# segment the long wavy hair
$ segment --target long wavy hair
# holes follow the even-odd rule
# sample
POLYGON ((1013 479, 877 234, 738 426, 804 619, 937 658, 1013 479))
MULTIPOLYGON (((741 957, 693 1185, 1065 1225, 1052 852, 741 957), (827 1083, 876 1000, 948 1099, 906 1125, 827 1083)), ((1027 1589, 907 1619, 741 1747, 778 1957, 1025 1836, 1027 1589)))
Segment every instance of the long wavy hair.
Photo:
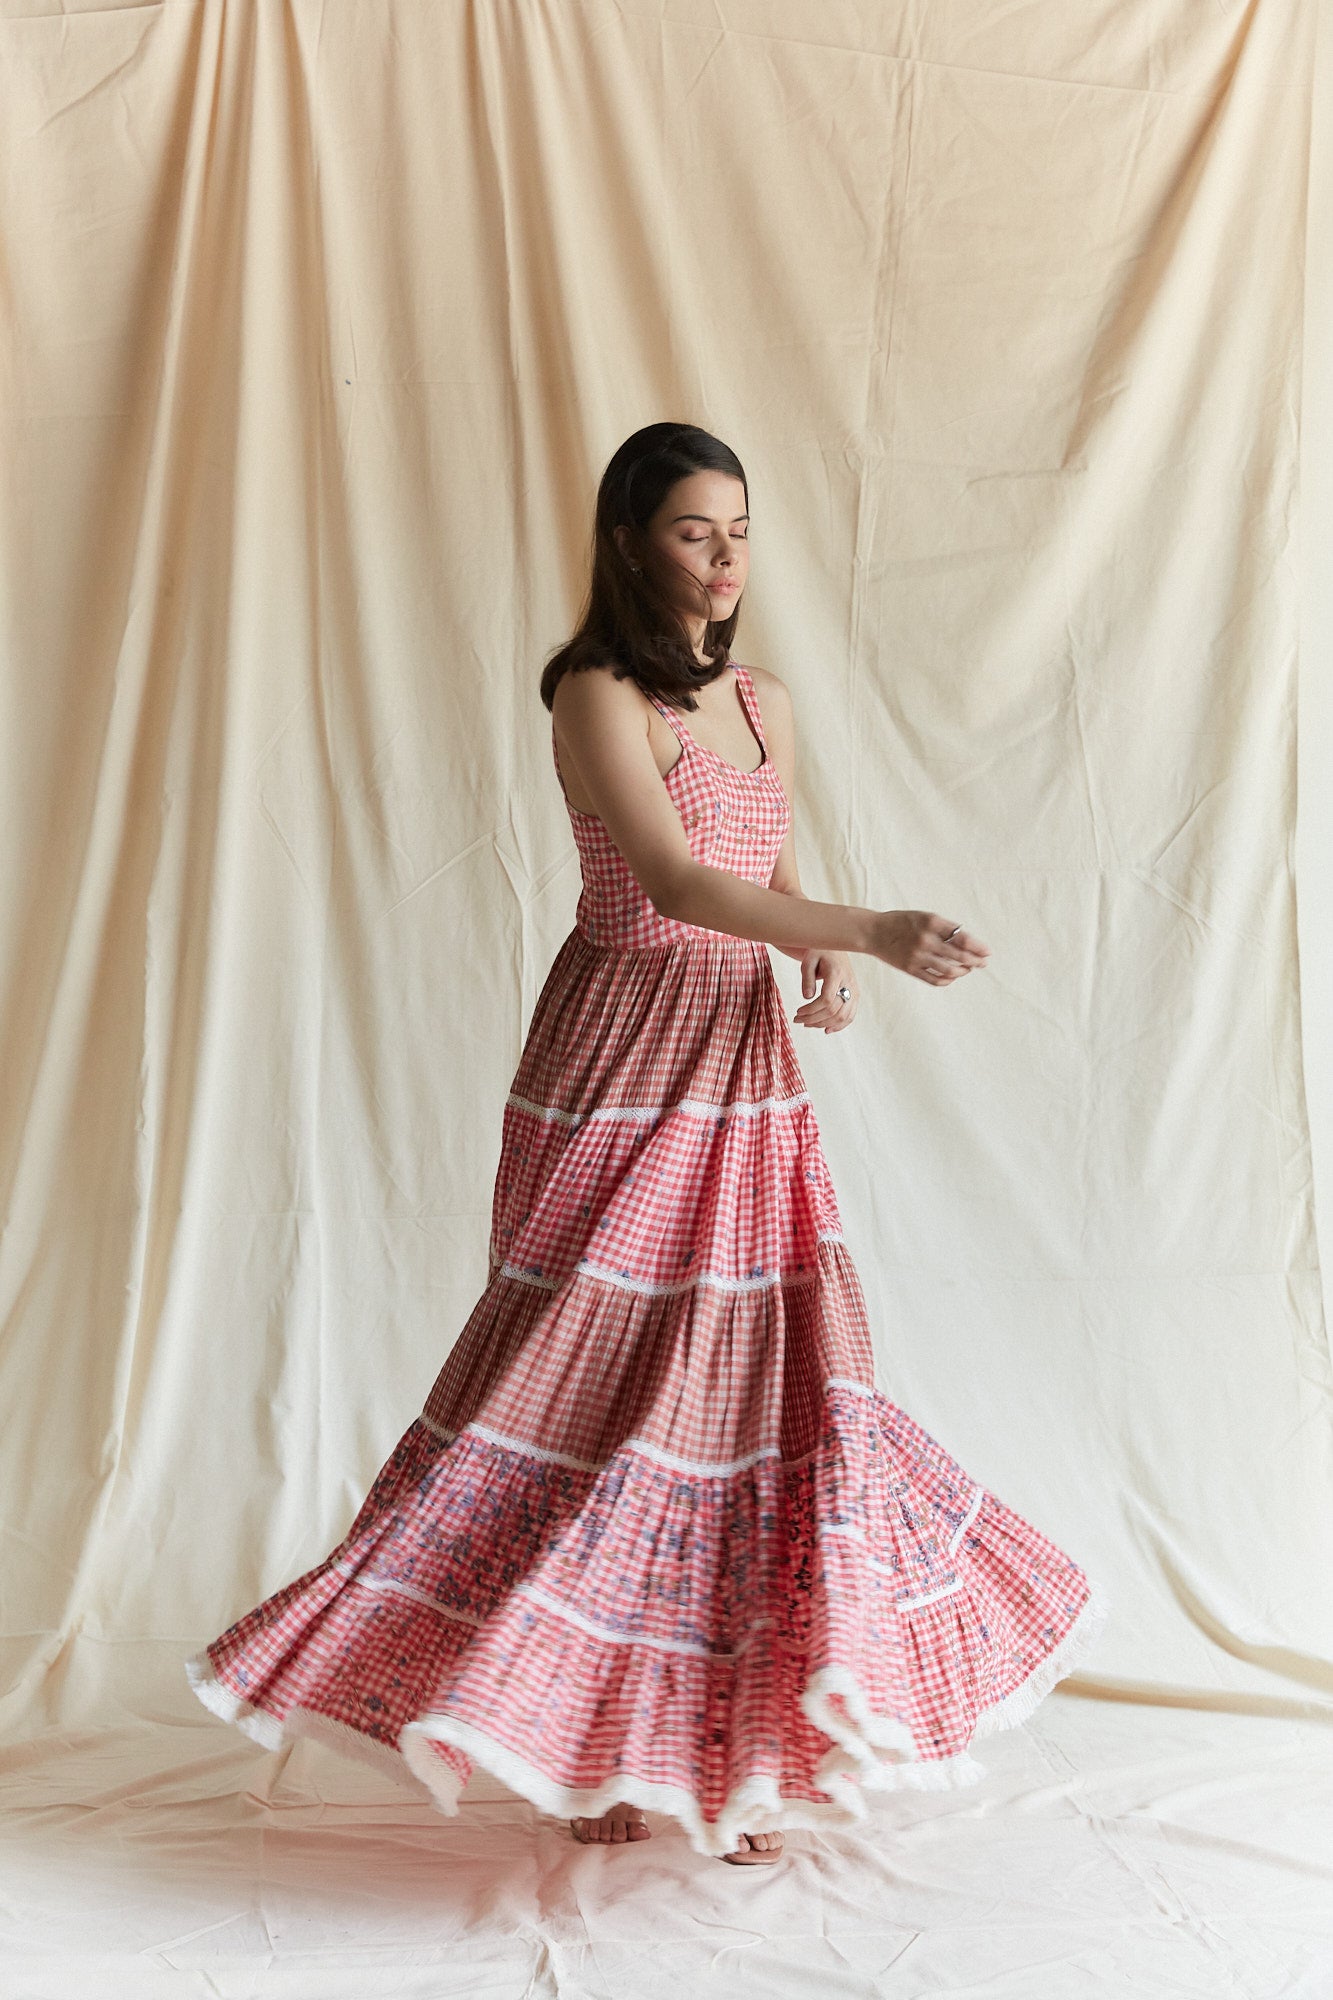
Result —
POLYGON ((739 616, 739 601, 725 620, 712 621, 707 590, 699 582, 700 611, 707 621, 704 644, 712 666, 700 667, 681 613, 672 601, 672 585, 679 589, 683 567, 661 553, 646 535, 647 526, 673 484, 697 471, 718 471, 739 479, 748 498, 748 484, 740 460, 726 444, 700 427, 680 422, 660 422, 635 431, 615 452, 601 477, 595 509, 590 582, 574 635, 545 663, 540 682, 541 700, 551 711, 555 688, 563 674, 609 664, 617 678, 633 678, 644 691, 688 712, 698 708, 695 692, 725 671, 739 616), (634 558, 643 566, 635 573, 615 542, 614 529, 629 527, 634 558))

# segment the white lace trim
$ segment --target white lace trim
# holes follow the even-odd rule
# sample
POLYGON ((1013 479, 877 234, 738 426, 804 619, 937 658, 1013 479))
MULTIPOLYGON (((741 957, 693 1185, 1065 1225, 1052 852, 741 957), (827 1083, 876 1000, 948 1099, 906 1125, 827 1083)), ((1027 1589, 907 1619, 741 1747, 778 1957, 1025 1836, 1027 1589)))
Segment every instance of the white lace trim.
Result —
MULTIPOLYGON (((963 1586, 960 1578, 955 1577, 925 1592, 901 1595, 891 1600, 895 1609, 909 1609, 935 1602, 953 1594, 963 1586)), ((852 1539, 868 1547, 868 1538, 864 1530, 852 1523, 831 1523, 819 1527, 816 1532, 820 1540, 827 1537, 852 1539)), ((867 1554, 866 1563, 869 1568, 887 1576, 893 1576, 899 1573, 891 1566, 867 1554)))
POLYGON ((947 1546, 947 1553, 951 1556, 955 1553, 966 1531, 978 1513, 986 1495, 986 1488, 979 1483, 974 1492, 972 1500, 965 1514, 952 1535, 947 1546))
MULTIPOLYGON (((618 1444, 614 1453, 600 1461, 590 1461, 509 1436, 477 1420, 455 1430, 440 1425, 423 1409, 416 1421, 446 1444, 466 1435, 477 1435, 503 1449, 547 1463, 563 1465, 571 1469, 598 1472, 625 1451, 644 1456, 668 1469, 703 1478, 729 1477, 769 1458, 776 1459, 784 1469, 805 1465, 818 1455, 819 1446, 792 1459, 781 1459, 779 1447, 765 1447, 731 1461, 693 1461, 669 1452, 641 1438, 629 1437, 618 1444)), ((879 1392, 846 1378, 829 1377, 825 1385, 850 1389, 872 1398, 879 1392)), ((981 1501, 975 1496, 972 1509, 962 1526, 966 1526, 981 1501)), ((952 1554, 961 1526, 949 1546, 952 1554)))
POLYGON ((810 1102, 809 1092, 802 1092, 785 1098, 771 1097, 760 1100, 734 1100, 721 1105, 687 1097, 672 1104, 650 1105, 604 1105, 584 1114, 529 1100, 511 1091, 506 1100, 506 1104, 540 1117, 545 1122, 559 1122, 574 1127, 593 1121, 654 1121, 676 1110, 688 1115, 713 1118, 734 1116, 751 1117, 768 1110, 786 1110, 810 1102))
MULTIPOLYGON (((735 1851, 741 1832, 852 1826, 868 1818, 866 1794, 885 1794, 902 1789, 954 1789, 975 1785, 987 1775, 985 1767, 965 1750, 944 1759, 919 1760, 910 1730, 897 1718, 872 1712, 860 1683, 848 1668, 830 1666, 815 1674, 802 1695, 802 1708, 815 1727, 833 1740, 817 1767, 813 1784, 827 1794, 827 1801, 781 1794, 772 1775, 754 1774, 732 1790, 716 1820, 705 1821, 697 1799, 685 1790, 644 1780, 631 1773, 613 1773, 596 1788, 564 1787, 486 1733, 451 1715, 425 1715, 404 1726, 396 1752, 351 1728, 298 1707, 280 1721, 240 1699, 218 1681, 206 1653, 186 1662, 190 1683, 205 1706, 270 1750, 300 1735, 318 1739, 413 1777, 447 1816, 457 1815, 464 1780, 430 1751, 430 1742, 445 1742, 542 1811, 560 1817, 597 1817, 619 1801, 676 1819, 695 1851, 708 1856, 735 1851)), ((1008 1697, 979 1713, 970 1741, 1019 1725, 1095 1643, 1109 1615, 1109 1601, 1094 1590, 1062 1641, 1008 1697)))
POLYGON ((842 1388, 872 1400, 878 1397, 880 1393, 877 1387, 857 1380, 836 1375, 831 1375, 825 1379, 825 1386, 842 1388))
MULTIPOLYGON (((613 1643, 641 1644, 653 1649, 713 1659, 739 1658, 752 1642, 753 1635, 774 1622, 764 1617, 747 1629, 733 1651, 713 1649, 698 1642, 673 1640, 650 1635, 629 1633, 600 1624, 534 1585, 520 1582, 513 1588, 591 1636, 613 1643)), ((479 1627, 486 1621, 480 1616, 450 1607, 428 1592, 408 1582, 345 1559, 330 1565, 335 1573, 369 1590, 400 1595, 429 1607, 447 1619, 479 1627)), ((923 1592, 901 1594, 891 1600, 894 1610, 910 1610, 945 1599, 964 1587, 964 1580, 957 1577, 923 1592)), ((833 1523, 817 1528, 819 1538, 842 1536, 868 1546, 866 1531, 851 1523, 833 1523)), ((952 1555, 963 1527, 974 1517, 984 1497, 984 1488, 978 1488, 965 1521, 948 1544, 952 1555)), ((887 1576, 898 1574, 890 1565, 867 1555, 867 1567, 887 1576)))
MULTIPOLYGON (((522 1593, 590 1635, 609 1642, 641 1644, 655 1649, 713 1659, 739 1658, 751 1642, 752 1634, 773 1621, 761 1618, 731 1651, 713 1649, 701 1644, 620 1631, 600 1625, 534 1586, 522 1583, 513 1587, 516 1594, 522 1593)), ((403 1596, 426 1606, 447 1619, 477 1627, 486 1622, 479 1616, 450 1607, 428 1592, 408 1582, 344 1561, 331 1565, 335 1573, 368 1590, 403 1596)), ((891 1600, 895 1611, 918 1608, 949 1597, 964 1587, 962 1578, 956 1578, 925 1592, 905 1594, 891 1600)), ((887 1575, 897 1574, 888 1565, 868 1557, 868 1567, 887 1575)), ((840 1531, 864 1541, 861 1531, 849 1529, 840 1531)), ((835 1528, 818 1530, 821 1536, 841 1532, 835 1528)))
POLYGON ((732 1650, 713 1649, 695 1641, 680 1641, 643 1634, 620 1631, 600 1625, 534 1585, 521 1583, 514 1587, 514 1594, 524 1595, 587 1635, 609 1643, 642 1646, 651 1650, 715 1660, 738 1659, 750 1648, 756 1633, 773 1625, 772 1617, 762 1617, 749 1627, 732 1650))
MULTIPOLYGON (((651 1649, 711 1659, 739 1659, 752 1642, 753 1634, 773 1623, 766 1617, 749 1627, 733 1650, 713 1649, 698 1642, 673 1640, 646 1634, 621 1631, 601 1625, 533 1585, 521 1583, 514 1586, 514 1594, 523 1594, 589 1635, 609 1643, 642 1645, 651 1649)), ((343 1560, 332 1565, 333 1572, 368 1590, 403 1596, 438 1612, 442 1617, 479 1628, 485 1621, 480 1616, 454 1609, 415 1585, 343 1560)), ((956 1578, 929 1591, 900 1596, 891 1600, 894 1610, 909 1610, 947 1598, 963 1588, 963 1579, 956 1578)), ((896 1574, 889 1566, 869 1557, 867 1566, 888 1575, 896 1574)), ((819 1530, 821 1535, 840 1532, 837 1528, 819 1530)), ((859 1530, 843 1531, 864 1540, 859 1530)))
MULTIPOLYGON (((950 1537, 945 1552, 950 1558, 955 1554, 966 1531, 976 1517, 986 1496, 986 1488, 979 1483, 975 1488, 967 1510, 950 1537)), ((894 1599, 895 1608, 909 1609, 934 1602, 953 1594, 962 1587, 962 1579, 955 1579, 925 1592, 894 1599)), ((819 1537, 843 1537, 856 1540, 869 1547, 869 1539, 864 1529, 853 1523, 834 1522, 822 1525, 816 1530, 819 1537)), ((867 1556, 868 1567, 886 1574, 896 1574, 890 1566, 871 1556, 867 1556)), ((854 1388, 861 1386, 833 1377, 842 1386, 854 1388)))
POLYGON ((329 1565, 332 1572, 368 1590, 407 1598, 429 1608, 449 1620, 478 1628, 487 1621, 482 1617, 448 1606, 435 1596, 406 1581, 366 1569, 363 1565, 342 1559, 329 1565))
POLYGON ((560 1278, 546 1275, 535 1270, 528 1271, 505 1260, 498 1262, 492 1277, 506 1277, 537 1288, 553 1291, 558 1290, 565 1281, 560 1278))
MULTIPOLYGON (((474 1421, 457 1430, 448 1430, 436 1423, 423 1411, 417 1420, 444 1442, 450 1442, 464 1435, 475 1435, 504 1449, 546 1463, 562 1465, 572 1469, 595 1472, 611 1461, 589 1461, 552 1449, 536 1446, 508 1436, 487 1425, 474 1421)), ((634 1441, 629 1441, 622 1449, 634 1449, 634 1441)))
POLYGON ((770 1458, 779 1460, 784 1467, 805 1464, 816 1456, 818 1447, 793 1459, 782 1460, 779 1447, 764 1447, 731 1461, 695 1462, 642 1440, 632 1440, 632 1448, 668 1469, 703 1477, 728 1477, 770 1458))
MULTIPOLYGON (((599 1265, 582 1256, 567 1276, 549 1275, 535 1267, 529 1268, 499 1258, 493 1246, 491 1250, 492 1280, 498 1275, 551 1292, 561 1289, 569 1276, 592 1278, 627 1292, 649 1296, 673 1295, 703 1286, 736 1293, 753 1292, 781 1284, 785 1289, 797 1289, 817 1283, 820 1275, 817 1266, 800 1275, 778 1272, 758 1272, 740 1278, 705 1270, 682 1279, 658 1282, 636 1280, 625 1271, 599 1265)), ((818 1231, 816 1241, 845 1242, 842 1231, 818 1231)))

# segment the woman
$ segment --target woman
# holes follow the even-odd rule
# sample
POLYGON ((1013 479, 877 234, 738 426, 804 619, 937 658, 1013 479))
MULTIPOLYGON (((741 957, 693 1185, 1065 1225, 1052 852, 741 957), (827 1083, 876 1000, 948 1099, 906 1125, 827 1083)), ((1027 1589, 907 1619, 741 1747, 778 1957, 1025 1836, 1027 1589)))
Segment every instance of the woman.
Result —
POLYGON ((733 452, 695 426, 657 423, 626 440, 598 489, 591 589, 576 636, 547 663, 540 688, 583 875, 576 917, 541 990, 506 1106, 493 1203, 489 1281, 425 1401, 333 1554, 228 1628, 188 1669, 204 1703, 267 1745, 311 1733, 408 1767, 449 1814, 476 1763, 592 1842, 646 1839, 645 1807, 675 1817, 698 1852, 749 1865, 776 1861, 786 1828, 864 1819, 866 1791, 976 1782, 970 1739, 1019 1722, 1090 1646, 1107 1610, 1077 1563, 967 1474, 937 1441, 876 1389, 866 1311, 766 946, 802 962, 801 1026, 839 1033, 856 1016, 858 952, 941 988, 986 963, 988 947, 944 916, 812 902, 801 893, 793 841, 794 727, 784 683, 729 658, 748 561, 748 484, 733 452))

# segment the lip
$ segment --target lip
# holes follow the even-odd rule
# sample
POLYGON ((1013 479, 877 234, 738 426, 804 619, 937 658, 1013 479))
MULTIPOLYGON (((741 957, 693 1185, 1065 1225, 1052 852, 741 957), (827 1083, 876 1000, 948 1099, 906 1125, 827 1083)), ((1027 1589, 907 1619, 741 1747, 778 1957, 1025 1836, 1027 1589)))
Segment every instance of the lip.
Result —
POLYGON ((733 593, 739 590, 740 584, 734 581, 723 581, 705 586, 712 591, 733 593))

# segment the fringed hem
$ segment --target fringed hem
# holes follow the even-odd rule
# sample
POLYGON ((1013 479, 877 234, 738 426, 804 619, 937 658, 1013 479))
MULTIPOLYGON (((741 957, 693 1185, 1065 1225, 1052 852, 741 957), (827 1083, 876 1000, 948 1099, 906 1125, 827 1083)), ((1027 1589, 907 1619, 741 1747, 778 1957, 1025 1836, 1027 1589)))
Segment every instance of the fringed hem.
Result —
MULTIPOLYGON (((300 1737, 314 1741, 351 1756, 402 1782, 406 1766, 398 1747, 380 1741, 351 1726, 306 1708, 294 1707, 281 1720, 243 1699, 218 1678, 206 1651, 187 1659, 184 1666, 192 1689, 206 1708, 268 1751, 284 1748, 300 1737)), ((409 1773, 415 1790, 417 1782, 415 1773, 409 1773)))
POLYGON ((287 1733, 279 1720, 254 1706, 227 1687, 216 1677, 209 1655, 205 1652, 186 1659, 185 1670, 191 1687, 204 1706, 221 1719, 235 1726, 251 1739, 266 1749, 277 1749, 285 1742, 287 1733))
MULTIPOLYGON (((853 1774, 858 1784, 873 1792, 906 1789, 947 1789, 980 1783, 986 1769, 964 1751, 936 1759, 920 1759, 911 1730, 901 1720, 871 1711, 861 1684, 849 1668, 829 1667, 814 1675, 801 1697, 802 1710, 818 1730, 834 1739, 834 1747, 822 1757, 816 1773, 817 1782, 835 1798, 849 1800, 860 1793, 847 1786, 845 1774, 853 1774), (834 1695, 842 1701, 847 1719, 840 1715, 832 1701, 834 1695)), ((855 1817, 865 1817, 864 1805, 855 1817)))
MULTIPOLYGON (((870 1710, 862 1685, 848 1668, 827 1667, 813 1677, 802 1696, 802 1709, 813 1725, 834 1740, 815 1771, 815 1784, 828 1795, 828 1802, 782 1794, 772 1775, 752 1775, 732 1792, 714 1821, 705 1820, 697 1799, 684 1789, 614 1772, 595 1789, 563 1786, 493 1737, 459 1718, 427 1714, 403 1727, 397 1748, 378 1742, 354 1727, 295 1707, 281 1720, 247 1702, 218 1679, 207 1652, 186 1660, 188 1681, 205 1707, 269 1750, 302 1735, 361 1758, 400 1778, 405 1774, 425 1791, 445 1817, 457 1816, 464 1781, 429 1748, 433 1742, 448 1744, 541 1811, 562 1818, 599 1816, 618 1802, 665 1814, 679 1822, 693 1850, 708 1857, 735 1851, 741 1833, 808 1828, 849 1828, 869 1818, 864 1792, 955 1789, 976 1785, 987 1776, 986 1767, 965 1750, 940 1759, 921 1759, 906 1724, 870 1710)), ((1111 1606, 1105 1595, 1091 1588, 1082 1609, 1057 1645, 1009 1695, 979 1713, 969 1741, 1022 1725, 1053 1687, 1086 1656, 1105 1627, 1111 1606)))
MULTIPOLYGON (((802 1695, 801 1708, 813 1724, 834 1740, 835 1748, 824 1756, 816 1773, 819 1784, 834 1797, 843 1797, 840 1773, 853 1771, 860 1786, 875 1792, 903 1789, 949 1789, 976 1784, 986 1777, 986 1768, 965 1750, 939 1759, 920 1759, 912 1731, 895 1717, 871 1711, 861 1683, 849 1669, 830 1666, 815 1675, 802 1695), (843 1713, 832 1702, 835 1696, 841 1701, 843 1713)), ((1110 1601, 1090 1585, 1087 1599, 1062 1639, 1010 1694, 979 1713, 968 1742, 1019 1726, 1095 1644, 1109 1617, 1110 1601)))
POLYGON ((1106 1593, 1090 1583, 1088 1598, 1062 1639, 1019 1685, 998 1702, 981 1711, 972 1731, 972 1740, 1019 1726, 1029 1717, 1058 1681, 1066 1677, 1091 1651, 1106 1626, 1113 1605, 1106 1593))
POLYGON ((483 1731, 454 1717, 428 1716, 405 1726, 401 1738, 404 1760, 449 1814, 456 1813, 459 1787, 456 1774, 441 1766, 428 1747, 432 1741, 447 1743, 545 1813, 561 1818, 598 1817, 619 1802, 664 1814, 678 1821, 693 1850, 708 1857, 735 1851, 740 1833, 807 1827, 845 1826, 866 1816, 864 1804, 836 1803, 781 1795, 774 1777, 756 1774, 733 1791, 715 1820, 705 1820, 697 1798, 683 1789, 643 1779, 631 1773, 613 1774, 593 1789, 561 1785, 483 1731))

